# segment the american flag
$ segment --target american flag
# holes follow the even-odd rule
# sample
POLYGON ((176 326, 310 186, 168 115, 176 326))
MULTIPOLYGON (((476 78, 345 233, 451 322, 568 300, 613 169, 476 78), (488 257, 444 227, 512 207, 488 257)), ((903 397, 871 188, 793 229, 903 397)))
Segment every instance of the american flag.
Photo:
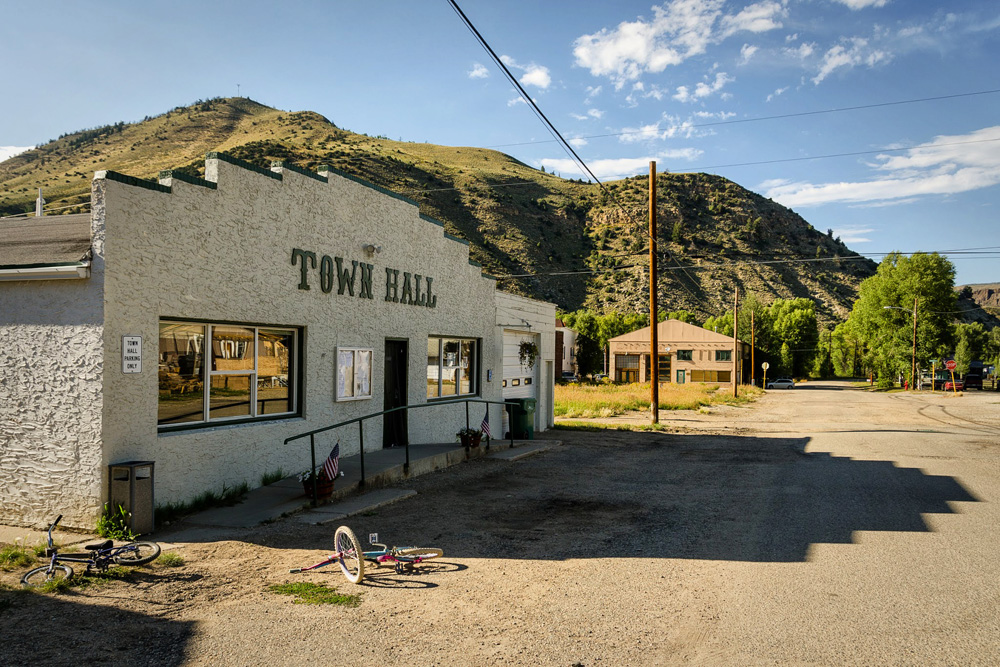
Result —
POLYGON ((329 455, 323 465, 323 471, 327 479, 334 480, 338 474, 339 466, 339 457, 340 449, 338 441, 329 455))
POLYGON ((491 433, 489 423, 489 410, 487 404, 486 413, 482 422, 480 426, 480 429, 487 438, 491 438, 491 433))

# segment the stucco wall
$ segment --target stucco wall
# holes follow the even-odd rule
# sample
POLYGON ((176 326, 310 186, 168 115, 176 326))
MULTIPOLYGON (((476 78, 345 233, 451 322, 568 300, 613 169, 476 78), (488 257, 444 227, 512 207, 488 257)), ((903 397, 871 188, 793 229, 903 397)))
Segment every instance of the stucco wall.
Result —
POLYGON ((0 282, 0 522, 13 525, 42 527, 63 513, 63 526, 93 528, 103 494, 101 464, 101 414, 103 401, 100 382, 104 360, 102 352, 103 270, 100 262, 95 262, 89 279, 73 280, 0 282))
MULTIPOLYGON (((536 338, 539 349, 539 358, 536 362, 535 377, 538 381, 537 402, 535 417, 535 430, 542 431, 554 425, 553 413, 555 361, 555 328, 556 308, 555 304, 531 299, 499 291, 496 294, 496 322, 498 329, 509 332, 515 332, 530 338, 536 338)), ((495 340, 497 359, 503 359, 503 335, 497 335, 495 340)))
MULTIPOLYGON (((319 180, 286 168, 275 167, 279 180, 218 158, 206 161, 206 177, 217 190, 172 178, 161 181, 172 191, 161 192, 103 177, 94 181, 106 205, 106 241, 102 253, 107 266, 106 295, 104 463, 138 459, 156 461, 156 503, 188 500, 199 492, 245 481, 256 487, 262 474, 280 468, 289 474, 309 467, 308 440, 283 446, 286 437, 382 409, 384 340, 389 338, 408 339, 409 404, 426 403, 426 343, 428 334, 481 338, 481 373, 496 367, 494 282, 468 261, 468 245, 446 237, 442 227, 420 216, 416 205, 331 172, 319 180), (304 327, 304 418, 163 433, 157 431, 157 365, 158 325, 161 317, 304 327), (309 273, 310 290, 299 289, 301 265, 292 265, 292 248, 361 262, 373 265, 373 299, 322 292, 318 269, 309 273), (333 402, 336 346, 373 347, 372 400, 333 402), (432 277, 436 308, 385 302, 386 267, 432 277), (143 336, 143 373, 128 375, 120 373, 122 336, 143 336), (368 243, 382 248, 372 255, 362 249, 368 243)), ((410 442, 453 441, 456 429, 465 424, 463 407, 414 410, 409 417, 410 442)), ((347 427, 335 435, 318 438, 317 456, 322 459, 339 435, 343 457, 358 453, 357 427, 347 427)), ((365 449, 381 448, 381 419, 365 423, 365 449)), ((482 382, 484 398, 498 398, 497 383, 482 382)))

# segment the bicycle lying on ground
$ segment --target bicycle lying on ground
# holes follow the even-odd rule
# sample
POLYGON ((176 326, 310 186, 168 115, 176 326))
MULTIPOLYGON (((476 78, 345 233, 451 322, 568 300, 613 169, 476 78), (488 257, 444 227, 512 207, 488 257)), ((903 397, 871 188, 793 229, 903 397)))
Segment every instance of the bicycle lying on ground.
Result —
POLYGON ((378 533, 369 534, 369 543, 379 549, 368 551, 362 551, 359 540, 348 526, 340 526, 335 533, 335 551, 323 560, 309 567, 291 569, 289 573, 299 573, 313 570, 338 562, 345 577, 351 583, 359 583, 364 576, 366 563, 377 568, 384 564, 393 563, 397 573, 411 572, 415 566, 425 561, 442 556, 444 551, 436 548, 406 547, 390 547, 378 542, 378 533))
POLYGON ((45 553, 50 559, 49 564, 32 569, 22 576, 21 583, 27 587, 38 586, 50 581, 69 580, 75 572, 67 563, 85 563, 87 574, 94 570, 104 572, 112 565, 137 566, 150 563, 160 555, 161 548, 157 543, 148 541, 134 541, 117 547, 113 546, 113 540, 108 540, 99 544, 87 545, 83 547, 88 553, 68 554, 59 553, 58 548, 53 544, 52 532, 61 519, 62 514, 48 527, 48 547, 45 553))

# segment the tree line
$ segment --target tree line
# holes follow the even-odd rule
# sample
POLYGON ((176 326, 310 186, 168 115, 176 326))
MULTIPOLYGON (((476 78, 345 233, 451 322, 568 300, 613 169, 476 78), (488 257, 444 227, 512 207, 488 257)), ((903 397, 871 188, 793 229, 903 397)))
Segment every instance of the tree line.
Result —
MULTIPOLYGON (((817 377, 871 377, 888 386, 901 375, 909 379, 914 347, 914 307, 916 311, 916 363, 921 371, 930 371, 932 360, 940 367, 945 359, 955 358, 958 373, 965 375, 976 359, 1000 367, 1000 326, 989 330, 979 322, 961 323, 952 262, 936 253, 890 254, 882 261, 875 275, 863 281, 848 319, 831 330, 819 328, 812 299, 778 299, 766 305, 752 294, 741 300, 738 339, 753 344, 757 352, 756 362, 769 361, 768 376, 817 377)), ((603 372, 609 339, 649 326, 648 314, 614 312, 603 314, 580 310, 559 315, 565 325, 577 333, 577 368, 582 375, 603 372)), ((657 320, 676 319, 733 337, 733 311, 699 321, 691 311, 660 311, 657 320)))

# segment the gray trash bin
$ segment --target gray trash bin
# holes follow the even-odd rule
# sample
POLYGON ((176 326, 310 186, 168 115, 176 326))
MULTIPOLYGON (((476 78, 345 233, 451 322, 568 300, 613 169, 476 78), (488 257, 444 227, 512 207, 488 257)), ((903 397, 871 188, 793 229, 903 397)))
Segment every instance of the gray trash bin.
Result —
POLYGON ((130 515, 127 521, 128 528, 134 533, 139 534, 153 533, 154 527, 154 461, 132 461, 109 465, 109 508, 113 509, 122 506, 130 515))

